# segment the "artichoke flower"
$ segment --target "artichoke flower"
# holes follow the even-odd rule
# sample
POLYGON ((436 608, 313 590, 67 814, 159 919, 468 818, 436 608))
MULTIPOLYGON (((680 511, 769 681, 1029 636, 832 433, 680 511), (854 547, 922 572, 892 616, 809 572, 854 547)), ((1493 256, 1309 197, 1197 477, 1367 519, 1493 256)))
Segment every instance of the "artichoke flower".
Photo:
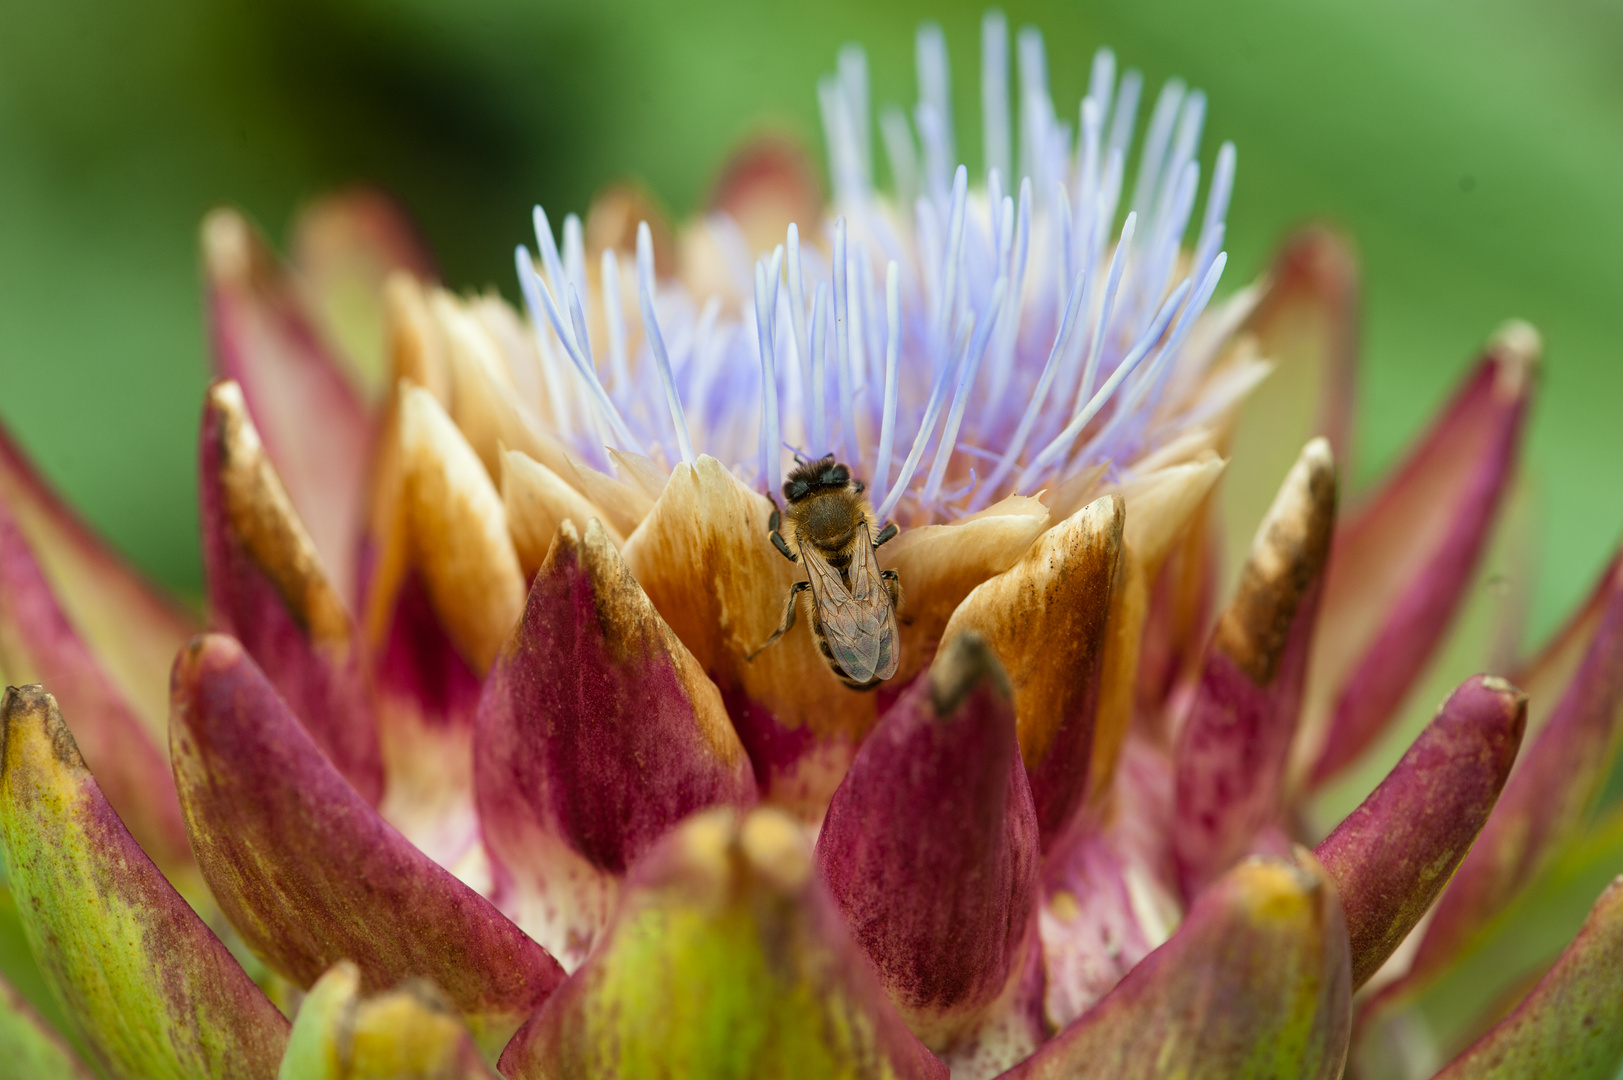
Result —
POLYGON ((1224 143, 1201 186, 1205 96, 1174 79, 1161 89, 1137 138, 1143 78, 1101 49, 1073 128, 1049 97, 1042 37, 983 22, 984 184, 956 162, 946 44, 935 26, 918 32, 919 103, 876 113, 895 192, 877 191, 866 58, 850 46, 818 88, 832 176, 830 207, 791 146, 752 144, 723 171, 709 214, 676 230, 638 188, 615 186, 556 234, 542 209, 515 260, 524 305, 443 289, 408 224, 380 195, 336 194, 305 213, 284 263, 234 211, 215 211, 202 226, 215 379, 203 401, 198 465, 208 623, 141 580, 47 488, 9 438, 0 441, 0 673, 5 674, 0 819, 7 896, 67 1033, 0 979, 0 1050, 28 1077, 1328 1077, 1611 1077, 1623 1060, 1623 881, 1608 885, 1566 951, 1508 970, 1491 962, 1545 883, 1583 857, 1619 866, 1619 816, 1599 810, 1623 734, 1623 559, 1538 656, 1503 657, 1453 690, 1388 773, 1339 824, 1316 820, 1324 791, 1379 748, 1465 619, 1512 485, 1541 345, 1530 326, 1508 323, 1402 462, 1340 517, 1357 347, 1357 272, 1345 242, 1321 228, 1291 237, 1262 281, 1217 297, 1236 148, 1224 143), (891 678, 858 691, 818 646, 819 600, 769 649, 804 568, 771 542, 787 465, 828 455, 862 481, 876 565, 899 580, 891 678), (1451 978, 1498 994, 1445 1034, 1423 1006, 1451 978))

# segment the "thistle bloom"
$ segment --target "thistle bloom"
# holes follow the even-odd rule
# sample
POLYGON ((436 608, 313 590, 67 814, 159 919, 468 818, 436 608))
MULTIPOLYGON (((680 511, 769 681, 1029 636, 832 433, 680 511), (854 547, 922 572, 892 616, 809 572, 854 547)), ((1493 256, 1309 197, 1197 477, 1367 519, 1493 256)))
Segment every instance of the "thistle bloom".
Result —
POLYGON ((1618 817, 1594 822, 1623 728, 1623 561, 1541 655, 1459 684, 1381 782, 1338 825, 1315 826, 1322 791, 1377 746, 1453 636, 1512 480, 1540 346, 1530 327, 1509 323, 1401 465, 1340 518, 1337 473, 1349 439, 1357 296, 1351 255, 1329 232, 1298 234, 1262 281, 1215 300, 1236 150, 1224 143, 1201 186, 1204 95, 1170 81, 1138 124, 1142 78, 1101 49, 1073 127, 1049 98, 1042 38, 1020 32, 1012 101, 1007 25, 995 12, 983 24, 984 183, 957 164, 945 43, 935 27, 918 33, 919 104, 876 114, 895 192, 877 191, 866 60, 853 46, 818 88, 832 169, 832 207, 782 144, 751 147, 724 172, 711 213, 675 233, 634 188, 613 188, 557 235, 542 209, 515 263, 523 305, 442 290, 407 225, 376 195, 338 195, 305 214, 287 267, 229 210, 209 217, 202 237, 217 379, 203 403, 198 469, 210 632, 135 576, 46 489, 11 442, 0 443, 0 670, 16 684, 4 697, 0 831, 15 914, 79 1049, 0 982, 0 1046, 34 1075, 139 1077, 1064 1076, 1335 1077, 1341 1075, 1612 1076, 1623 1054, 1623 884, 1611 884, 1554 966, 1498 968, 1494 948, 1552 877, 1617 857, 1618 817), (799 571, 767 539, 785 463, 828 453, 865 481, 876 521, 901 527, 877 558, 900 577, 899 671, 874 693, 847 689, 802 624, 760 655, 799 571), (1480 983, 1480 1022, 1438 1025, 1427 995, 1461 977, 1480 983), (1224 514, 1252 531, 1234 582, 1222 573, 1224 514))

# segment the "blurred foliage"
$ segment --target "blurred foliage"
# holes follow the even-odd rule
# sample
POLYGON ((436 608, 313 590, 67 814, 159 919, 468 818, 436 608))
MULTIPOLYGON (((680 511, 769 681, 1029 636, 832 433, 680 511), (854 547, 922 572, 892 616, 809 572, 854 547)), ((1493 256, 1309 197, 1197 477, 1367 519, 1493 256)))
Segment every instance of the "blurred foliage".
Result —
MULTIPOLYGON (((692 8, 627 0, 572 5, 534 0, 292 0, 277 4, 239 0, 58 1, 0 5, 0 413, 77 505, 143 567, 182 590, 198 590, 192 443, 205 368, 195 262, 196 222, 211 203, 236 202, 278 236, 300 202, 333 185, 371 179, 398 193, 419 218, 453 284, 510 286, 510 250, 526 233, 530 203, 579 210, 605 180, 640 176, 679 214, 700 206, 721 158, 750 132, 770 126, 818 148, 814 80, 848 39, 868 46, 876 100, 912 100, 912 30, 923 17, 940 19, 952 45, 962 153, 978 167, 978 6, 836 0, 814 5, 720 2, 692 8)), ((1011 20, 1045 29, 1056 101, 1067 114, 1080 97, 1092 49, 1106 41, 1153 82, 1176 72, 1211 93, 1206 159, 1221 137, 1239 142, 1241 171, 1230 224, 1231 283, 1256 274, 1286 227, 1313 216, 1341 223, 1359 242, 1366 272, 1366 348, 1356 481, 1390 462, 1500 320, 1515 314, 1544 329, 1549 351, 1530 454, 1543 515, 1535 629, 1545 627, 1587 587, 1623 523, 1623 209, 1615 195, 1623 154, 1623 6, 1601 0, 1254 2, 1239 7, 1184 0, 1008 3, 1011 20)))

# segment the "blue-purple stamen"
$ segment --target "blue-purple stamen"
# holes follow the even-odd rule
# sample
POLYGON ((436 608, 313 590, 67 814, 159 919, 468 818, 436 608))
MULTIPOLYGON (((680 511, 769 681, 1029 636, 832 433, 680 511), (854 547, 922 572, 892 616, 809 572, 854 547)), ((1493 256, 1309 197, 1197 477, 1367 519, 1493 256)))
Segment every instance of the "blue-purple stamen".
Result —
POLYGON ((887 343, 885 351, 884 392, 880 442, 873 474, 873 498, 883 502, 888 493, 889 474, 894 444, 899 372, 899 358, 901 330, 899 268, 895 260, 887 264, 886 282, 887 343))
MULTIPOLYGON (((654 262, 651 232, 647 223, 639 223, 637 234, 637 257, 639 306, 647 339, 663 386, 681 459, 691 467, 696 462, 687 422, 676 384, 672 366, 655 313, 654 298, 655 293, 654 262)), ((718 308, 707 309, 712 323, 718 308)), ((701 334, 707 323, 701 318, 701 334)), ((613 249, 605 248, 605 256, 613 249)))
POLYGON ((602 290, 609 343, 609 356, 613 382, 613 395, 623 399, 631 392, 631 383, 626 348, 626 332, 622 308, 618 258, 613 247, 604 247, 600 262, 602 290))
POLYGON ((856 437, 851 321, 848 287, 848 260, 846 219, 842 217, 835 222, 833 256, 833 298, 838 398, 844 461, 856 462, 860 456, 856 437))
POLYGON ((769 491, 776 491, 781 485, 781 462, 779 426, 778 392, 774 342, 774 318, 783 251, 781 245, 774 253, 770 270, 759 260, 755 266, 755 313, 761 369, 762 411, 760 446, 760 474, 769 491))
POLYGON ((1114 52, 1100 48, 1093 58, 1086 95, 1066 122, 1053 107, 1042 36, 991 12, 982 20, 983 189, 973 191, 956 156, 946 44, 939 27, 926 24, 916 36, 918 100, 911 110, 892 105, 872 110, 866 54, 850 45, 817 88, 829 153, 835 211, 806 243, 794 224, 773 254, 755 257, 737 224, 716 214, 704 226, 723 281, 717 296, 692 296, 677 282, 657 286, 647 227, 639 230, 636 275, 642 335, 622 312, 620 257, 610 249, 601 256, 602 309, 587 289, 583 228, 574 214, 564 218, 561 253, 544 211, 535 209, 539 267, 521 247, 515 257, 532 325, 545 397, 527 416, 550 413, 564 441, 595 462, 603 441, 675 462, 711 453, 764 491, 776 491, 786 443, 816 456, 832 452, 868 480, 882 520, 898 512, 915 524, 974 511, 1015 490, 1029 494, 1109 458, 1125 471, 1174 417, 1196 415, 1184 402, 1168 411, 1162 399, 1192 386, 1177 361, 1227 262, 1222 247, 1237 155, 1229 142, 1216 151, 1197 238, 1186 267, 1182 260, 1200 189, 1200 142, 1207 111, 1205 95, 1171 79, 1156 96, 1130 192, 1124 178, 1144 87, 1139 71, 1119 71, 1114 52), (873 187, 876 133, 888 159, 898 202, 887 204, 873 187), (599 373, 589 332, 597 332, 606 370, 599 373), (668 407, 657 408, 656 376, 668 407))

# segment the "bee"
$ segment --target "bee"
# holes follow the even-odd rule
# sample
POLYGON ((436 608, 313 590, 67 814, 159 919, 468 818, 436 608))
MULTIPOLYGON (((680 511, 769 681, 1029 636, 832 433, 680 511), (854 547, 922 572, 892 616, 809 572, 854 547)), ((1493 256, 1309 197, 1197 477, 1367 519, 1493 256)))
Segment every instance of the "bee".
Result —
POLYGON ((794 626, 801 594, 811 593, 809 612, 813 634, 821 653, 837 677, 852 689, 871 689, 897 672, 899 648, 896 611, 901 596, 897 571, 879 569, 874 552, 898 533, 894 522, 874 536, 875 519, 861 480, 852 479, 849 469, 830 454, 817 461, 800 461, 782 486, 787 508, 782 515, 775 503, 769 521, 770 541, 785 558, 806 568, 807 578, 792 585, 779 628, 746 659, 752 660, 794 626), (779 532, 785 515, 789 527, 779 532))

